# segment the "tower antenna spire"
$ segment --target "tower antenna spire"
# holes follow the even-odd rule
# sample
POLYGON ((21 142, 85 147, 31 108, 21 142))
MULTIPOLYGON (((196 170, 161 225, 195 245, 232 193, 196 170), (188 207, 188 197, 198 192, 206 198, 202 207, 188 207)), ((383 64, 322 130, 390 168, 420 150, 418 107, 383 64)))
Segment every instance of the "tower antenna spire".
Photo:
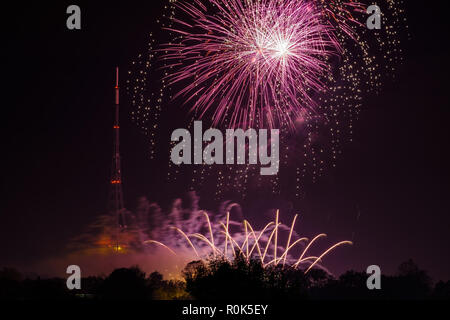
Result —
POLYGON ((110 213, 115 215, 117 224, 117 250, 119 250, 119 234, 126 226, 122 184, 121 162, 120 151, 120 135, 119 112, 119 68, 116 67, 115 101, 114 107, 113 142, 113 153, 110 184, 110 192, 109 209, 110 213))

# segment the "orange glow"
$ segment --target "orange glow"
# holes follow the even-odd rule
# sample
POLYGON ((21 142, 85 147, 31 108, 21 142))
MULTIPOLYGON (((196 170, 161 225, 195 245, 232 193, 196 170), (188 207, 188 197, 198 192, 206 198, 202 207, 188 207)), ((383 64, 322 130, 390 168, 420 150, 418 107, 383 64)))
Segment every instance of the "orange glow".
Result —
POLYGON ((120 184, 121 182, 121 180, 111 180, 111 184, 120 184))
POLYGON ((115 244, 113 240, 109 238, 105 237, 96 242, 95 245, 102 248, 106 248, 111 249, 114 251, 118 252, 118 251, 122 252, 126 252, 126 250, 128 247, 128 245, 121 243, 123 244, 115 244))

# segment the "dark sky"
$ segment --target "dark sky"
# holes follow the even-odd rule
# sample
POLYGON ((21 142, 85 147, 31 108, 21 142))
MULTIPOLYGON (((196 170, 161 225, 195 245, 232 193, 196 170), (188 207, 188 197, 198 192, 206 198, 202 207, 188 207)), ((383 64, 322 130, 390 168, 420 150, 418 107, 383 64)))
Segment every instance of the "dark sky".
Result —
MULTIPOLYGON (((124 71, 136 54, 143 51, 153 22, 161 13, 163 1, 148 1, 133 5, 129 0, 117 6, 103 1, 77 2, 82 10, 82 31, 70 31, 65 28, 66 7, 72 3, 63 1, 58 4, 18 4, 3 11, 2 24, 4 61, 1 71, 3 80, 2 159, 2 196, 0 216, 0 266, 9 265, 20 267, 46 257, 61 254, 68 239, 79 233, 95 216, 103 212, 106 205, 111 156, 111 134, 114 68, 118 64, 124 71)), ((338 273, 350 268, 362 270, 371 264, 379 264, 384 273, 393 273, 402 261, 412 258, 435 279, 450 279, 450 221, 448 196, 449 186, 449 101, 448 94, 449 72, 449 54, 446 44, 448 38, 446 18, 439 6, 426 6, 416 1, 407 1, 406 9, 412 40, 403 45, 406 60, 394 83, 388 83, 380 95, 367 100, 355 129, 354 143, 346 147, 337 167, 308 189, 301 207, 296 208, 303 214, 299 231, 309 235, 319 232, 328 232, 331 241, 351 238, 356 243, 353 247, 343 249, 326 259, 326 265, 338 273)), ((128 117, 125 97, 122 119, 122 147, 126 205, 132 209, 138 196, 146 195, 163 203, 176 195, 161 190, 161 182, 165 174, 163 165, 155 165, 147 160, 145 140, 128 117)))

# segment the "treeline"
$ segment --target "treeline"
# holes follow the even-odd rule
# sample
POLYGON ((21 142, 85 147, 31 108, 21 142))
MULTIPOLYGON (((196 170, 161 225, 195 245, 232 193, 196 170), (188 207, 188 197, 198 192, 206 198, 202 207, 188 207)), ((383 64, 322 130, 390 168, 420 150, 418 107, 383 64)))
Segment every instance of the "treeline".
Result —
POLYGON ((411 260, 403 263, 399 266, 397 274, 393 276, 381 276, 381 290, 369 290, 366 283, 369 276, 365 272, 347 271, 338 278, 334 278, 321 269, 312 269, 306 274, 301 270, 279 266, 262 268, 260 261, 252 261, 248 262, 241 259, 235 259, 232 263, 222 260, 212 260, 206 263, 199 261, 189 263, 183 271, 183 275, 186 282, 186 291, 196 299, 207 300, 211 298, 221 300, 237 299, 244 300, 277 300, 281 301, 306 299, 311 300, 373 300, 450 299, 450 281, 445 282, 441 281, 433 285, 430 277, 411 260))
POLYGON ((162 275, 158 272, 154 272, 146 276, 145 272, 141 271, 138 266, 128 268, 122 268, 114 270, 109 276, 94 276, 86 277, 81 279, 81 289, 68 290, 65 278, 58 278, 42 279, 38 277, 34 279, 24 278, 16 269, 6 268, 0 271, 0 300, 77 300, 81 299, 120 300, 185 300, 191 298, 185 290, 185 283, 182 281, 168 280, 164 280, 162 275))
POLYGON ((81 280, 81 290, 67 290, 66 279, 59 278, 47 279, 26 279, 17 271, 8 267, 0 270, 0 299, 24 300, 51 299, 71 300, 76 299, 112 300, 117 299, 140 300, 217 300, 221 301, 238 300, 276 300, 280 301, 293 300, 401 300, 431 300, 450 299, 450 281, 440 281, 433 285, 430 277, 411 260, 401 264, 396 275, 381 277, 381 290, 368 290, 366 283, 368 276, 365 272, 348 271, 336 279, 321 269, 312 269, 306 274, 301 270, 278 266, 265 268, 257 261, 248 261, 238 258, 231 262, 219 259, 213 259, 206 262, 196 261, 189 263, 182 272, 184 281, 164 280, 162 275, 156 271, 147 275, 137 267, 116 269, 108 277, 86 277, 81 280))

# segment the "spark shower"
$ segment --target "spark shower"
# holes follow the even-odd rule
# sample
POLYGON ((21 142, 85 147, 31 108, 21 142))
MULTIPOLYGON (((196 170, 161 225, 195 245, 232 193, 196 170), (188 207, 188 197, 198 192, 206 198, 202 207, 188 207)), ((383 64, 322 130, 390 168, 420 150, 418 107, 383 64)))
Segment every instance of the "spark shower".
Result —
MULTIPOLYGON (((334 244, 318 255, 308 255, 309 250, 318 239, 326 237, 325 233, 318 234, 310 240, 306 237, 299 237, 294 230, 295 225, 298 215, 294 215, 290 229, 279 221, 279 211, 277 210, 274 221, 269 222, 262 230, 255 230, 247 219, 242 222, 241 231, 232 233, 231 228, 232 225, 239 226, 238 222, 230 221, 230 213, 227 211, 225 221, 220 221, 216 224, 212 224, 208 213, 204 211, 197 212, 196 216, 203 214, 209 235, 205 235, 197 232, 191 234, 184 232, 181 227, 172 226, 170 227, 182 236, 195 255, 199 259, 215 258, 232 259, 239 256, 244 258, 248 264, 252 258, 258 260, 263 267, 274 266, 291 267, 295 269, 302 265, 306 265, 303 272, 307 273, 316 266, 323 268, 319 264, 325 256, 338 247, 344 245, 352 245, 351 241, 345 240, 334 244), (279 242, 279 235, 281 230, 289 230, 286 245, 283 247, 279 242), (294 258, 292 253, 294 248, 303 245, 303 249, 300 251, 299 258, 294 258)), ((163 242, 151 239, 143 242, 147 244, 155 244, 163 247, 175 255, 178 254, 163 242)), ((177 242, 173 245, 179 247, 181 243, 177 242)), ((197 224, 200 222, 196 219, 197 224)))
MULTIPOLYGON (((140 54, 132 61, 128 76, 127 88, 133 107, 131 118, 149 139, 150 158, 155 160, 161 141, 160 136, 165 133, 160 120, 167 114, 177 119, 188 117, 184 127, 191 129, 195 121, 201 120, 206 124, 219 129, 280 129, 280 173, 257 181, 279 193, 287 186, 295 186, 288 196, 302 197, 304 182, 314 182, 337 164, 345 146, 353 140, 354 128, 365 100, 383 90, 383 82, 395 76, 397 67, 402 63, 401 35, 406 24, 401 0, 385 0, 378 4, 381 8, 383 23, 381 29, 369 29, 367 25, 369 1, 333 0, 170 0, 165 6, 165 12, 157 22, 159 27, 150 33, 147 51, 140 54)), ((227 188, 223 181, 231 181, 230 188, 237 189, 245 199, 250 180, 255 180, 260 173, 253 166, 218 168, 206 167, 191 173, 192 188, 209 180, 217 181, 216 194, 218 200, 227 188)), ((166 157, 169 161, 167 179, 176 183, 177 176, 184 173, 166 157)))
POLYGON ((300 116, 302 109, 313 109, 314 105, 313 93, 326 89, 322 80, 330 70, 329 59, 340 54, 341 49, 332 26, 324 21, 322 11, 313 1, 303 0, 212 0, 208 2, 196 0, 191 4, 186 2, 178 2, 177 7, 188 16, 186 20, 174 19, 175 26, 168 29, 183 37, 179 42, 165 45, 163 59, 169 61, 168 68, 176 67, 183 61, 181 66, 167 76, 169 84, 184 81, 190 81, 188 85, 174 96, 184 96, 187 102, 194 98, 193 108, 201 116, 213 107, 213 125, 221 124, 229 114, 231 128, 239 124, 243 127, 253 127, 257 121, 260 127, 277 127, 281 119, 292 127, 296 118, 300 116), (208 10, 207 5, 215 8, 214 15, 208 10))

